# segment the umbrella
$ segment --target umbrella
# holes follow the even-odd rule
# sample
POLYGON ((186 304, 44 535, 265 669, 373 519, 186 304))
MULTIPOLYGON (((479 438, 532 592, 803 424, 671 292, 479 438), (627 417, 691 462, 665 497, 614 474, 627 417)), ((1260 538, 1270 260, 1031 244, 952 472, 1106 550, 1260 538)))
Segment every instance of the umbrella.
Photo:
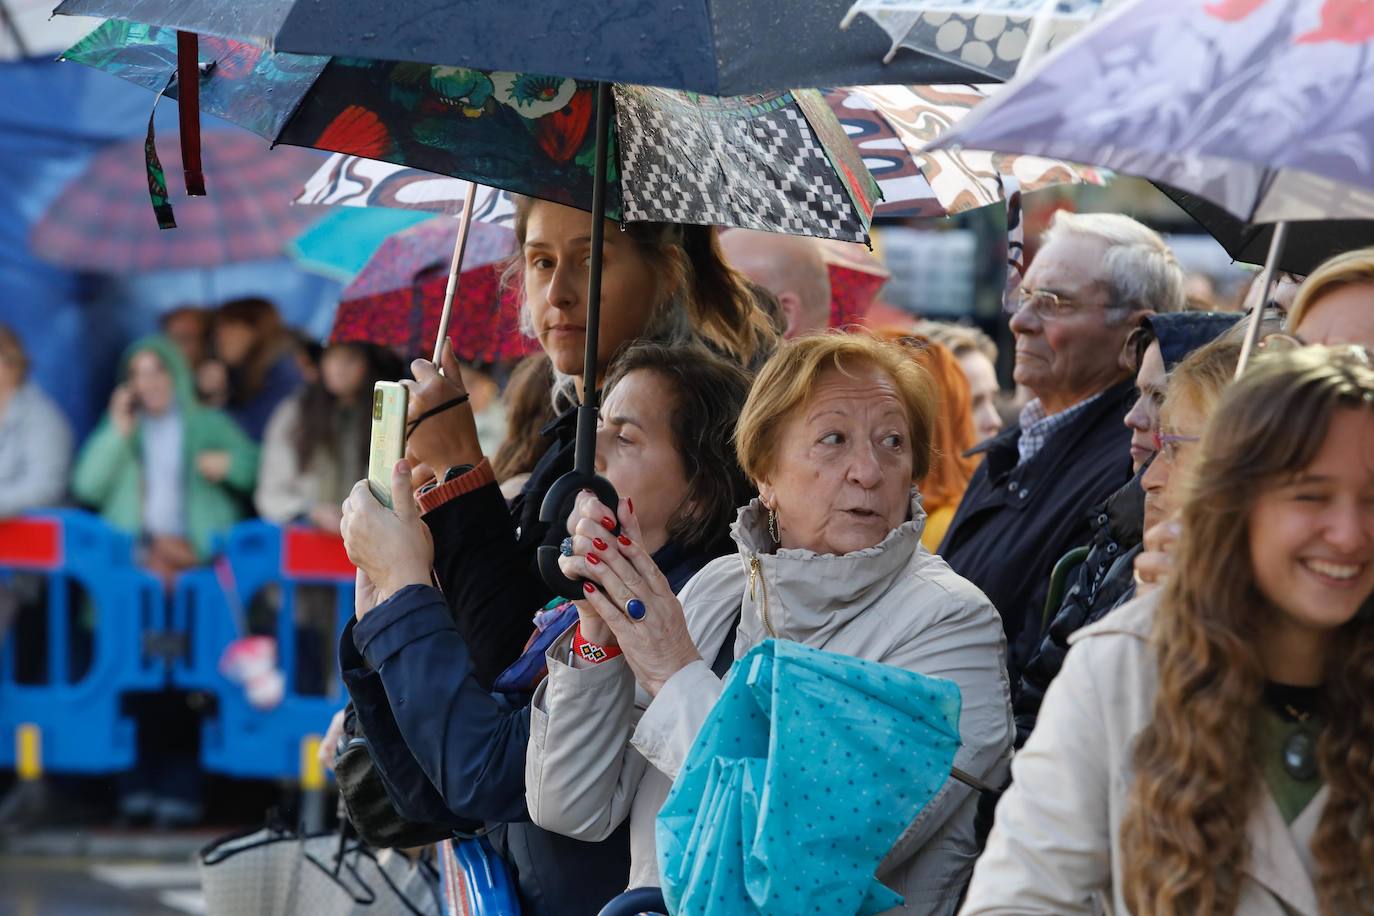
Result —
MULTIPOLYGON (((295 201, 299 204, 341 205, 349 207, 400 208, 452 214, 462 213, 470 182, 406 166, 337 153, 332 155, 305 184, 295 201)), ((478 185, 472 216, 474 220, 507 225, 513 225, 515 211, 509 193, 478 185)))
POLYGON ((861 322, 872 308, 879 293, 890 277, 890 273, 872 251, 863 246, 833 241, 820 241, 822 257, 826 264, 831 292, 830 327, 844 327, 861 322))
MULTIPOLYGON (((142 139, 115 144, 100 151, 81 175, 69 183, 33 228, 29 243, 41 258, 71 269, 115 273, 162 269, 204 267, 280 256, 285 245, 323 215, 322 211, 289 205, 292 194, 319 164, 319 156, 303 149, 268 152, 257 138, 238 130, 207 132, 204 168, 213 183, 214 195, 181 201, 180 229, 171 233, 161 231, 149 208, 142 139)), ((180 168, 180 153, 175 137, 165 143, 169 168, 180 168)))
POLYGON ((287 244, 286 250, 303 268, 346 284, 351 282, 386 239, 391 235, 432 217, 428 213, 376 208, 364 210, 349 208, 331 212, 287 244))
POLYGON ((949 150, 931 151, 926 147, 986 100, 991 87, 972 85, 931 85, 923 86, 873 86, 827 91, 826 98, 882 190, 883 200, 874 211, 877 216, 906 217, 943 216, 996 203, 1003 198, 1004 177, 1016 178, 1023 190, 1035 190, 1062 183, 1103 183, 1106 177, 1099 169, 1037 156, 949 150))
POLYGON ((884 60, 890 63, 902 47, 976 70, 998 80, 1010 80, 1020 66, 1041 55, 1080 29, 1090 18, 1115 0, 857 0, 845 15, 841 28, 848 28, 860 14, 869 17, 891 37, 892 45, 884 60))
MULTIPOLYGON (((461 227, 459 220, 438 216, 391 236, 383 243, 342 294, 330 339, 336 342, 361 340, 387 345, 407 354, 422 353, 422 343, 433 341, 438 332, 448 289, 447 267, 461 227)), ((472 223, 447 333, 458 358, 481 363, 503 362, 520 358, 538 348, 537 343, 519 332, 519 298, 515 289, 501 282, 504 268, 516 246, 511 230, 490 224, 472 223)))
POLYGON ((950 778, 959 740, 960 692, 953 682, 784 641, 768 640, 736 662, 691 749, 657 820, 656 839, 664 892, 670 911, 705 916, 733 916, 744 913, 877 913, 899 904, 900 898, 873 878, 877 866, 905 829, 950 778))
MULTIPOLYGON (((255 131, 275 143, 308 146, 406 165, 591 210, 595 137, 592 127, 595 86, 567 78, 381 61, 272 54, 239 42, 202 38, 202 109, 255 131)), ((855 151, 819 94, 807 89, 719 99, 644 86, 615 86, 615 176, 608 186, 609 213, 626 219, 726 225, 863 242, 878 192, 855 151)), ((176 68, 176 32, 153 26, 111 20, 66 53, 64 58, 114 73, 150 90, 161 91, 176 68)))
MULTIPOLYGON (((1277 269, 1299 275, 1307 275, 1327 259, 1342 252, 1374 245, 1374 220, 1322 220, 1289 223, 1286 243, 1276 262, 1277 269)), ((1212 235, 1234 260, 1262 265, 1271 246, 1274 224, 1247 223, 1220 207, 1196 195, 1157 183, 1160 190, 1212 235)))
POLYGON ((882 30, 866 22, 846 34, 835 29, 850 0, 709 0, 693 3, 671 0, 607 3, 602 0, 571 0, 559 3, 512 3, 507 0, 468 0, 462 3, 434 3, 423 0, 359 3, 354 0, 114 0, 65 0, 56 12, 153 23, 207 35, 245 40, 283 52, 338 55, 506 70, 554 73, 584 81, 609 81, 674 88, 723 96, 800 86, 850 85, 884 82, 959 82, 973 78, 967 69, 914 54, 885 66, 880 59, 886 46, 882 30))
MULTIPOLYGON (((1266 266, 1265 299, 1292 221, 1374 217, 1374 111, 1374 70, 1366 65, 1374 30, 1370 17, 1351 14, 1346 0, 1135 0, 1097 22, 936 141, 938 147, 960 147, 1067 157, 1162 182, 1210 201, 1246 223, 1276 222, 1266 266)), ((1238 371, 1243 371, 1260 329, 1257 309, 1238 371)))

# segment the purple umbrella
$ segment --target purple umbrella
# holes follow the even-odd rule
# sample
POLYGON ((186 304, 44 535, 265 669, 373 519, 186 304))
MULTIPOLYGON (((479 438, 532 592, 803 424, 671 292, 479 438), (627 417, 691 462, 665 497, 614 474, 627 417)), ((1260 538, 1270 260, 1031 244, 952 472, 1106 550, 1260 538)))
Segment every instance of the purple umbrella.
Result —
POLYGON ((1137 0, 1100 20, 970 114, 933 145, 1027 153, 1089 163, 1162 182, 1207 199, 1247 222, 1277 222, 1268 260, 1271 269, 1279 257, 1291 221, 1370 218, 1374 212, 1374 69, 1371 59, 1374 23, 1365 3, 1349 0, 1137 0))

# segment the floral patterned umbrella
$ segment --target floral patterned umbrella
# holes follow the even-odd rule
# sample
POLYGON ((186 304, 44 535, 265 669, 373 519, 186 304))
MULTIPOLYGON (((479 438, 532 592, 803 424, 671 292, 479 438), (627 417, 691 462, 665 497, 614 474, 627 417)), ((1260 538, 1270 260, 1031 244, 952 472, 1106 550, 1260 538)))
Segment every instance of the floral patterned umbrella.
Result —
MULTIPOLYGON (((254 130, 274 142, 312 147, 396 163, 591 210, 595 138, 592 126, 595 85, 568 78, 398 62, 276 54, 239 42, 201 37, 201 109, 254 130)), ((855 150, 819 94, 812 90, 778 91, 743 97, 717 98, 655 88, 616 85, 609 197, 609 215, 625 219, 726 225, 864 242, 878 191, 855 150)), ((176 32, 155 26, 110 20, 63 56, 107 71, 159 92, 176 69, 176 32)))

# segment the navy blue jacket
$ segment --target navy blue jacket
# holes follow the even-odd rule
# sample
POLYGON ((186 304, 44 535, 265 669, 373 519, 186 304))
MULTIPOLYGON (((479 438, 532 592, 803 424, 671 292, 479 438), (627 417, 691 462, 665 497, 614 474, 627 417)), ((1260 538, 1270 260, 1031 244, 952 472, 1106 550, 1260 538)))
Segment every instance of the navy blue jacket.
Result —
POLYGON ((1090 511, 1132 479, 1128 430, 1122 421, 1136 398, 1133 379, 1112 386, 1066 426, 1054 432, 1027 464, 1019 465, 1019 427, 1010 428, 979 447, 986 457, 974 474, 939 551, 953 570, 982 589, 1001 615, 1008 640, 1008 669, 1014 685, 1023 666, 1039 643, 1041 620, 1054 565, 1070 549, 1090 542, 1090 511))
MULTIPOLYGON (((625 889, 629 871, 628 824, 602 843, 586 843, 551 833, 528 822, 524 777, 530 722, 528 697, 488 692, 477 680, 472 654, 454 622, 443 593, 430 586, 413 585, 402 589, 344 630, 340 643, 340 666, 371 753, 397 812, 410 820, 453 825, 455 830, 469 829, 473 820, 502 825, 493 835, 494 843, 514 869, 526 915, 597 913, 605 902, 625 889)), ((670 545, 654 556, 675 591, 726 546, 722 544, 715 550, 687 556, 670 545)), ((533 630, 526 615, 525 634, 533 630)))

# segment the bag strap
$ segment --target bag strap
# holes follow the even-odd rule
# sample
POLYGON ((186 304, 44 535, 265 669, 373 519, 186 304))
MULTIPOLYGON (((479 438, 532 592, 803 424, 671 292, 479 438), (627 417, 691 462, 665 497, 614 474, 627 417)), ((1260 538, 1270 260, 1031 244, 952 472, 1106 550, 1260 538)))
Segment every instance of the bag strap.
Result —
POLYGON ((711 666, 712 673, 723 679, 734 662, 734 651, 737 629, 742 618, 742 600, 726 633, 725 638, 711 666))

